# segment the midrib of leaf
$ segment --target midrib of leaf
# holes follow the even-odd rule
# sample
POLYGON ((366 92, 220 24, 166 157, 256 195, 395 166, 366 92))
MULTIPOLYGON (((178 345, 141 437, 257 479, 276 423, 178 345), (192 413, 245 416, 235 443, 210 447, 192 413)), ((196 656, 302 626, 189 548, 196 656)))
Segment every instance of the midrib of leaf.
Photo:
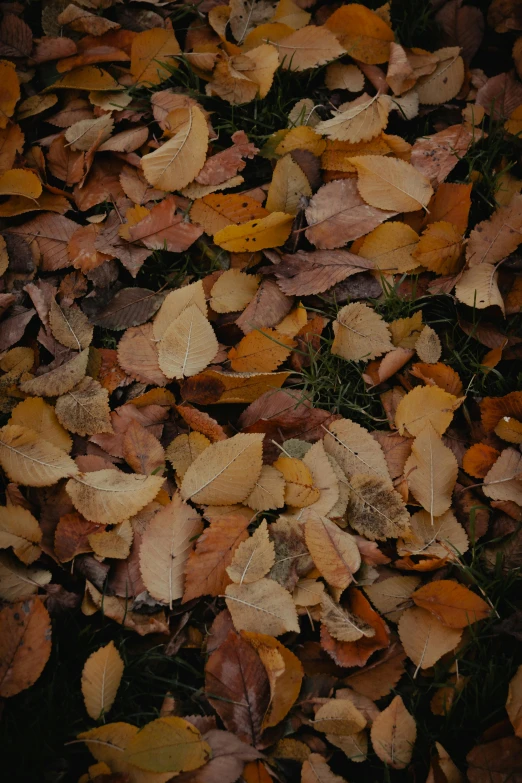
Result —
POLYGON ((100 422, 105 423, 103 418, 94 414, 90 412, 90 407, 96 403, 91 400, 89 400, 88 404, 83 403, 79 398, 75 397, 72 391, 65 393, 71 397, 78 406, 84 409, 87 416, 96 421, 96 420, 100 422))
POLYGON ((275 612, 264 608, 253 603, 248 602, 228 594, 225 594, 224 598, 227 600, 232 600, 250 607, 256 609, 254 610, 260 611, 273 616, 280 620, 286 625, 284 618, 283 618, 275 612))
MULTIPOLYGON (((429 641, 431 634, 431 626, 429 626, 423 650, 418 664, 414 674, 414 679, 415 679, 422 665, 427 649, 429 641)), ((431 613, 429 616, 431 622, 431 613)))
POLYGON ((190 352, 191 347, 191 343, 192 333, 195 315, 195 313, 193 310, 191 317, 187 339, 185 354, 181 368, 181 372, 183 376, 185 376, 185 372, 190 352))
POLYGON ((82 346, 74 330, 66 316, 62 308, 57 304, 58 310, 64 321, 66 326, 76 341, 78 345, 79 350, 82 351, 82 346))
POLYGON ((193 121, 193 107, 188 108, 189 114, 189 118, 187 123, 187 127, 184 138, 182 135, 183 130, 179 130, 173 138, 172 140, 176 140, 179 145, 177 149, 161 171, 156 181, 160 179, 168 168, 170 167, 180 154, 187 143, 191 132, 193 121))
POLYGON ((253 445, 252 443, 248 443, 243 449, 233 456, 225 466, 211 477, 207 482, 200 486, 197 490, 192 493, 192 497, 207 487, 224 473, 249 447, 253 445))
MULTIPOLYGON (((45 462, 34 457, 28 455, 20 451, 14 447, 9 445, 0 439, 0 445, 14 452, 19 455, 22 459, 31 461, 43 466, 49 468, 56 470, 56 466, 51 463, 45 462)), ((72 473, 68 476, 75 476, 72 473)))
POLYGON ((367 462, 351 449, 349 445, 336 436, 336 434, 331 430, 321 425, 322 429, 328 434, 329 434, 342 446, 347 449, 350 453, 354 457, 367 467, 371 471, 376 474, 379 478, 383 479, 383 476, 375 470, 375 469, 371 464, 367 462))

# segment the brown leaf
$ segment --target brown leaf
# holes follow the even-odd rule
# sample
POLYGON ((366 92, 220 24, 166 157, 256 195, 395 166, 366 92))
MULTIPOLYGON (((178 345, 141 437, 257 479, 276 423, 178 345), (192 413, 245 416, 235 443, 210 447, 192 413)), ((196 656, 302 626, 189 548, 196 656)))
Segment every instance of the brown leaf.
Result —
POLYGON ((0 694, 5 698, 15 695, 34 684, 44 669, 51 651, 51 627, 49 615, 42 602, 37 598, 7 606, 0 612, 0 694))
POLYGON ((258 655, 250 644, 231 630, 223 644, 209 657, 205 669, 205 689, 208 700, 220 717, 227 729, 249 744, 263 747, 261 740, 262 722, 270 701, 270 691, 268 678, 264 667, 258 655))
POLYGON ((121 289, 100 312, 99 310, 90 320, 98 326, 119 331, 144 323, 159 309, 164 297, 148 289, 136 287, 121 289))

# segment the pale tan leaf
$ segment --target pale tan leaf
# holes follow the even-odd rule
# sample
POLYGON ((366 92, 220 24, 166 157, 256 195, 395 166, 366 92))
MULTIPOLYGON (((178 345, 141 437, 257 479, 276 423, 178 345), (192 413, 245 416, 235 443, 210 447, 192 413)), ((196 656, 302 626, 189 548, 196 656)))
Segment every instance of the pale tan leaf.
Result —
POLYGON ((382 317, 366 304, 356 301, 341 308, 333 325, 335 337, 331 349, 333 354, 338 355, 347 360, 357 361, 373 359, 392 349, 391 336, 382 317))
POLYGON ((99 145, 105 141, 110 137, 114 127, 114 121, 110 114, 106 113, 95 119, 85 119, 75 123, 67 128, 65 132, 65 137, 72 150, 88 151, 95 145, 99 145))
POLYGON ((407 533, 409 529, 409 515, 402 498, 396 490, 389 488, 389 484, 377 476, 365 473, 357 473, 349 479, 350 495, 347 512, 351 526, 360 534, 371 540, 384 540, 388 538, 397 538, 407 533))
POLYGON ((77 475, 78 471, 75 463, 66 452, 45 440, 35 431, 19 425, 7 425, 0 430, 0 464, 12 482, 28 486, 43 487, 57 483, 61 478, 77 475))
POLYGON ((281 585, 269 578, 263 578, 249 584, 229 584, 225 591, 225 599, 235 627, 237 631, 243 630, 267 634, 273 636, 277 636, 290 631, 299 632, 299 625, 296 609, 291 596, 281 585))
POLYGON ((360 92, 364 87, 364 75, 356 65, 350 64, 333 63, 326 68, 325 85, 330 90, 334 90, 338 89, 347 90, 353 92, 360 92))
POLYGON ((51 303, 49 314, 49 324, 54 337, 63 345, 74 350, 80 351, 88 347, 92 341, 93 333, 93 327, 78 306, 62 307, 53 299, 51 303))
POLYGON ((456 458, 451 450, 445 445, 430 423, 428 423, 414 441, 411 454, 404 465, 404 473, 411 493, 429 514, 431 519, 440 516, 450 508, 452 500, 452 495, 458 473, 458 466, 456 458))
POLYGON ((423 510, 412 515, 410 522, 411 528, 407 535, 397 542, 397 550, 400 555, 425 555, 445 558, 456 559, 457 555, 465 553, 469 548, 469 542, 467 534, 452 512, 448 511, 436 519, 432 520, 428 512, 423 510))
POLYGON ((0 599, 11 602, 25 600, 36 593, 40 587, 47 584, 51 581, 52 575, 50 571, 33 568, 27 568, 5 554, 3 552, 0 556, 0 599))
POLYGON ((301 774, 301 783, 346 783, 346 779, 333 773, 324 757, 317 753, 311 753, 303 764, 301 774))
POLYGON ((314 515, 330 517, 331 511, 337 504, 340 496, 339 483, 335 470, 325 450, 323 441, 318 441, 312 445, 303 458, 303 462, 309 469, 311 473, 314 487, 318 489, 320 493, 319 499, 314 503, 307 507, 307 514, 310 513, 314 515))
POLYGON ((178 480, 183 479, 189 467, 194 461, 211 443, 207 437, 198 432, 191 432, 188 434, 183 434, 176 437, 167 448, 165 452, 165 456, 171 463, 177 474, 178 480))
POLYGON ((484 263, 466 270, 455 287, 455 295, 459 301, 474 308, 481 309, 496 305, 504 312, 504 303, 498 285, 498 274, 496 266, 488 263, 484 263))
POLYGON ((260 280, 260 276, 246 274, 237 269, 231 269, 224 272, 215 283, 211 290, 210 306, 215 312, 220 313, 243 311, 255 295, 259 286, 260 280))
POLYGON ((124 667, 123 661, 112 640, 110 643, 91 654, 84 666, 82 673, 81 687, 87 713, 93 720, 97 720, 111 710, 122 678, 124 667))
POLYGON ((57 399, 55 410, 60 423, 68 430, 82 436, 113 432, 110 416, 109 397, 108 391, 98 382, 89 377, 85 377, 78 385, 57 399))
POLYGON ((453 629, 444 625, 430 612, 420 607, 415 606, 405 611, 400 618, 398 629, 400 638, 406 653, 416 666, 417 670, 430 668, 445 654, 455 649, 462 636, 462 629, 453 629))
POLYGON ((51 397, 63 395, 79 383, 85 375, 89 356, 89 349, 85 349, 80 353, 68 362, 51 371, 24 382, 20 385, 20 389, 25 393, 31 395, 45 397, 51 397))
POLYGON ((204 316, 207 317, 207 309, 206 305, 205 294, 201 280, 199 280, 194 283, 169 291, 156 315, 153 326, 155 340, 161 340, 167 329, 177 318, 183 311, 191 305, 196 305, 204 316))
POLYGON ((371 728, 371 738, 374 751, 381 760, 394 769, 405 769, 410 763, 417 734, 415 719, 407 710, 401 697, 397 695, 389 705, 377 716, 371 728))
POLYGON ((194 502, 215 505, 226 505, 244 501, 253 490, 262 468, 262 444, 264 436, 260 434, 241 434, 213 444, 195 459, 186 472, 181 488, 182 497, 186 500, 190 499, 194 502))
POLYGON ((293 159, 291 155, 287 154, 277 161, 273 174, 268 193, 266 204, 266 208, 271 212, 279 211, 288 214, 296 215, 299 209, 301 198, 305 196, 310 197, 312 193, 309 181, 302 169, 293 159))
POLYGON ((268 465, 263 465, 261 472, 251 493, 245 501, 246 506, 256 511, 262 511, 280 508, 284 507, 284 501, 285 481, 281 472, 272 466, 268 465))
POLYGON ((424 327, 420 335, 415 344, 415 351, 422 362, 431 363, 433 364, 438 362, 441 356, 441 342, 436 332, 429 326, 424 326, 424 327))
POLYGON ((391 104, 389 96, 376 94, 373 98, 366 93, 347 104, 343 104, 342 109, 331 119, 319 123, 316 128, 317 132, 336 140, 357 143, 370 140, 379 135, 386 127, 391 104))
POLYGON ((156 27, 142 31, 133 38, 131 49, 131 59, 130 72, 137 85, 157 85, 170 77, 172 67, 176 65, 175 56, 181 53, 180 47, 172 30, 156 27))
POLYGON ((382 616, 387 620, 397 623, 404 609, 408 607, 408 600, 422 580, 416 575, 410 575, 406 576, 396 575, 363 587, 365 593, 371 602, 382 616))
POLYGON ((515 194, 508 205, 498 208, 489 219, 482 221, 476 225, 469 237, 466 248, 466 257, 469 267, 474 267, 486 263, 495 264, 514 252, 522 241, 522 195, 515 194))
POLYGON ((159 511, 150 522, 143 536, 140 551, 140 569, 143 581, 153 598, 172 607, 172 603, 183 596, 185 567, 195 539, 203 530, 202 520, 194 509, 182 501, 181 496, 177 492, 170 504, 159 511))
POLYGON ((183 310, 165 331, 159 343, 158 355, 160 369, 169 378, 182 378, 195 375, 205 369, 215 357, 218 351, 218 343, 213 330, 209 322, 196 304, 192 304, 183 310))
POLYGON ((348 419, 340 419, 330 424, 324 438, 324 447, 327 453, 335 459, 349 479, 354 473, 370 473, 382 479, 392 487, 391 481, 385 456, 381 447, 366 429, 360 425, 348 419))
POLYGON ((275 558, 274 544, 269 538, 267 523, 264 519, 253 534, 239 545, 234 554, 231 564, 226 569, 229 577, 235 583, 240 585, 254 582, 267 575, 274 564, 275 558))
POLYGON ((360 618, 352 614, 337 604, 325 593, 321 601, 321 619, 326 628, 331 636, 343 642, 354 642, 364 637, 371 638, 375 636, 375 629, 360 618))
POLYGON ((334 587, 344 590, 353 580, 353 575, 359 568, 361 564, 361 556, 354 537, 341 529, 333 522, 325 518, 313 516, 307 519, 304 527, 306 544, 309 550, 315 565, 328 583, 334 587))
POLYGON ((94 552, 99 558, 111 558, 125 560, 128 558, 134 535, 132 526, 129 520, 125 520, 109 531, 105 530, 101 532, 91 533, 88 537, 88 541, 94 552))
POLYGON ((17 558, 28 566, 41 555, 41 551, 39 544, 42 538, 42 531, 33 515, 28 510, 21 506, 0 506, 0 549, 12 547, 17 558))
POLYGON ((304 27, 279 41, 274 43, 278 50, 280 63, 284 69, 295 71, 301 71, 313 68, 340 57, 345 54, 345 50, 339 43, 335 35, 325 27, 311 25, 304 27))
POLYGON ((483 491, 486 496, 494 500, 501 501, 512 501, 522 506, 522 456, 519 451, 510 447, 501 452, 499 457, 484 478, 484 482, 483 491))
POLYGON ((116 524, 132 517, 154 499, 163 484, 164 479, 160 476, 145 476, 133 474, 127 474, 115 469, 105 469, 83 474, 79 477, 70 479, 66 485, 66 490, 75 507, 86 519, 101 524, 116 524))
POLYGON ((460 46, 454 46, 437 50, 433 53, 439 60, 437 67, 432 73, 421 77, 416 84, 416 90, 418 94, 420 103, 432 105, 445 103, 455 97, 459 92, 463 84, 465 71, 464 63, 460 54, 460 46))
POLYGON ((360 732, 366 725, 367 721, 363 715, 349 699, 334 698, 329 700, 319 708, 316 713, 313 725, 318 730, 328 734, 343 736, 347 736, 360 732))
POLYGON ((434 191, 428 179, 407 162, 399 159, 374 155, 351 157, 348 161, 356 167, 358 174, 357 186, 362 198, 370 205, 381 209, 408 212, 426 208, 434 191))
POLYGON ((189 184, 198 174, 205 163, 209 136, 207 122, 201 110, 196 105, 186 108, 174 109, 168 116, 166 120, 173 136, 156 150, 142 157, 142 168, 148 182, 158 188, 167 191, 179 190, 189 184))

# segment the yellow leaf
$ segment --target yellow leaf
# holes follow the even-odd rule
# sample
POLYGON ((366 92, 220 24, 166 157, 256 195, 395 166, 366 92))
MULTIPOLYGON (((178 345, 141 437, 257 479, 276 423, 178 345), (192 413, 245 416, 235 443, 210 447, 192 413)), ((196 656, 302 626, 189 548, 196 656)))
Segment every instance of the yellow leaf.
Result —
POLYGON ((172 137, 155 151, 142 157, 142 168, 147 181, 158 188, 167 191, 179 190, 189 184, 197 175, 205 163, 208 144, 208 128, 206 120, 201 110, 196 105, 185 108, 176 109, 169 113, 166 120, 172 133, 172 137))
POLYGON ((157 85, 169 78, 173 67, 177 67, 176 56, 182 53, 173 31, 162 28, 153 28, 143 31, 134 37, 131 47, 131 58, 130 73, 134 77, 136 85, 157 85))
POLYGON ((169 716, 152 721, 145 725, 130 741, 125 750, 124 759, 141 769, 153 772, 170 772, 174 773, 185 772, 197 769, 207 762, 211 756, 211 748, 202 738, 198 729, 192 724, 182 718, 169 716))
POLYGON ((358 174, 358 188, 362 198, 370 205, 381 209, 408 212, 426 208, 433 193, 429 180, 410 164, 405 161, 393 158, 369 155, 350 158, 350 162, 356 166, 358 174))
POLYGON ((522 130, 522 105, 515 108, 506 121, 504 127, 508 132, 514 135, 518 135, 522 130))
POLYGON ((190 211, 191 221, 202 226, 206 233, 213 237, 220 230, 230 225, 236 225, 266 216, 268 212, 259 202, 247 195, 239 194, 213 194, 197 199, 193 204, 190 211))
POLYGON ((274 370, 287 359, 295 344, 293 340, 273 329, 257 329, 250 332, 234 347, 230 349, 228 356, 232 370, 239 372, 268 372, 274 370))
POLYGON ((165 456, 171 463, 176 472, 178 479, 182 480, 188 468, 197 457, 210 445, 211 441, 201 433, 197 432, 191 432, 188 434, 183 434, 176 437, 170 444, 165 452, 165 456))
POLYGON ((422 234, 413 255, 417 262, 429 270, 439 275, 454 275, 461 267, 461 255, 463 243, 462 235, 456 226, 446 221, 437 221, 429 225, 422 234))
POLYGON ((315 715, 314 723, 314 727, 320 731, 333 735, 348 736, 356 733, 362 730, 366 726, 367 720, 360 711, 349 699, 336 698, 330 699, 325 703, 321 705, 315 715))
POLYGON ((445 103, 458 95, 463 83, 465 71, 463 59, 460 55, 460 46, 454 46, 437 50, 434 54, 438 58, 439 62, 435 70, 431 73, 420 78, 415 85, 415 89, 418 95, 420 103, 432 105, 445 103))
POLYGON ((94 552, 98 557, 125 560, 128 558, 133 538, 133 528, 128 520, 125 520, 110 531, 105 531, 97 533, 93 533, 88 536, 88 541, 94 552))
POLYGON ((94 652, 85 663, 82 673, 81 687, 87 712, 93 720, 97 720, 110 710, 113 704, 122 678, 124 667, 123 661, 112 640, 110 643, 94 652))
POLYGON ((429 421, 416 438, 412 446, 412 452, 404 466, 404 473, 411 493, 429 514, 431 519, 440 516, 450 508, 453 490, 457 479, 458 469, 457 461, 452 451, 444 445, 440 437, 435 431, 429 421))
POLYGON ((63 450, 69 453, 72 447, 72 440, 59 421, 54 408, 39 397, 34 398, 29 398, 20 402, 13 410, 8 424, 23 426, 36 432, 44 439, 58 448, 63 450))
POLYGON ((276 147, 275 151, 277 155, 284 155, 296 149, 306 150, 317 156, 321 155, 325 148, 326 144, 325 140, 308 125, 301 125, 290 129, 276 147))
POLYGON ((295 458, 282 455, 272 465, 282 473, 286 481, 285 492, 285 503, 293 507, 302 508, 310 505, 318 500, 320 496, 320 492, 317 488, 313 486, 313 478, 310 470, 302 460, 295 458))
POLYGON ((21 169, 12 169, 0 175, 0 196, 15 195, 33 199, 37 199, 42 194, 42 185, 39 179, 32 171, 21 169))
POLYGON ((13 62, 6 60, 0 60, 0 82, 2 85, 2 94, 0 97, 0 128, 6 128, 9 118, 13 115, 16 104, 20 97, 20 88, 18 76, 13 62))
POLYGON ((21 506, 0 506, 0 549, 12 547, 17 558, 28 566, 41 555, 41 551, 39 544, 42 538, 42 531, 37 521, 29 511, 21 506))
POLYGON ((420 386, 414 388, 403 397, 397 408, 395 419, 395 423, 401 435, 407 433, 414 437, 420 434, 424 428, 431 424, 437 434, 441 435, 445 432, 452 420, 454 412, 461 402, 455 395, 451 394, 436 386, 420 386))
POLYGON ((123 89, 112 76, 101 68, 97 66, 90 65, 76 69, 66 73, 46 89, 46 91, 58 89, 72 89, 94 91, 111 91, 123 89))
POLYGON ((292 0, 279 0, 277 7, 272 19, 279 23, 282 23, 289 26, 295 30, 299 29, 307 25, 312 15, 301 8, 292 0))
POLYGON ((201 280, 194 283, 169 291, 155 317, 153 326, 154 336, 159 342, 170 325, 185 309, 192 305, 196 305, 204 316, 207 317, 207 309, 204 289, 201 280))
POLYGON ((215 244, 230 252, 246 252, 281 246, 289 237, 293 221, 293 216, 282 212, 274 212, 265 217, 239 225, 229 226, 217 232, 214 237, 215 244))
POLYGON ((419 243, 419 236, 411 227, 404 223, 396 221, 391 221, 378 226, 369 234, 365 237, 361 246, 358 250, 358 255, 373 261, 378 269, 391 274, 395 273, 402 274, 413 271, 420 263, 412 256, 419 243))
POLYGON ((264 436, 260 434, 245 434, 241 433, 226 440, 214 443, 202 452, 189 467, 184 477, 181 487, 181 495, 185 500, 212 505, 225 505, 242 502, 253 490, 262 468, 262 444, 264 436))
POLYGON ((0 431, 0 463, 11 481, 25 486, 44 487, 57 483, 60 479, 78 474, 78 469, 75 463, 66 452, 45 440, 36 432, 23 426, 13 425, 5 425, 0 431))
POLYGON ((355 59, 367 64, 380 64, 385 62, 389 59, 390 44, 394 39, 394 34, 389 25, 374 12, 360 4, 351 3, 343 6, 334 12, 327 20, 325 25, 329 30, 333 31, 348 54, 355 59))

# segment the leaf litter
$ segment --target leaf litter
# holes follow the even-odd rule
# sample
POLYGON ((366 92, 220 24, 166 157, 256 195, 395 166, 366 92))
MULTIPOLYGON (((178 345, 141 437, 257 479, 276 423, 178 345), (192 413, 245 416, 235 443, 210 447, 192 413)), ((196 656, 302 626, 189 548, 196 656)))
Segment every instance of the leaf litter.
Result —
MULTIPOLYGON (((58 734, 80 753, 82 770, 67 759, 67 780, 104 781, 347 781, 406 774, 425 781, 505 781, 522 770, 522 696, 520 654, 509 657, 493 717, 463 740, 451 727, 482 687, 480 640, 520 638, 520 610, 500 592, 500 581, 515 584, 522 560, 522 399, 515 367, 520 358, 522 183, 519 134, 522 130, 522 15, 514 0, 468 5, 452 0, 424 3, 432 44, 393 1, 373 10, 360 3, 248 0, 200 3, 47 2, 3 4, 0 28, 0 473, 0 690, 8 726, 17 707, 51 677, 62 678, 74 625, 88 639, 72 688, 77 709, 58 734), (151 694, 149 713, 125 705, 144 669, 162 685, 151 694), (161 676, 167 661, 191 672, 197 688, 161 676)), ((39 760, 46 778, 56 767, 39 760)))

